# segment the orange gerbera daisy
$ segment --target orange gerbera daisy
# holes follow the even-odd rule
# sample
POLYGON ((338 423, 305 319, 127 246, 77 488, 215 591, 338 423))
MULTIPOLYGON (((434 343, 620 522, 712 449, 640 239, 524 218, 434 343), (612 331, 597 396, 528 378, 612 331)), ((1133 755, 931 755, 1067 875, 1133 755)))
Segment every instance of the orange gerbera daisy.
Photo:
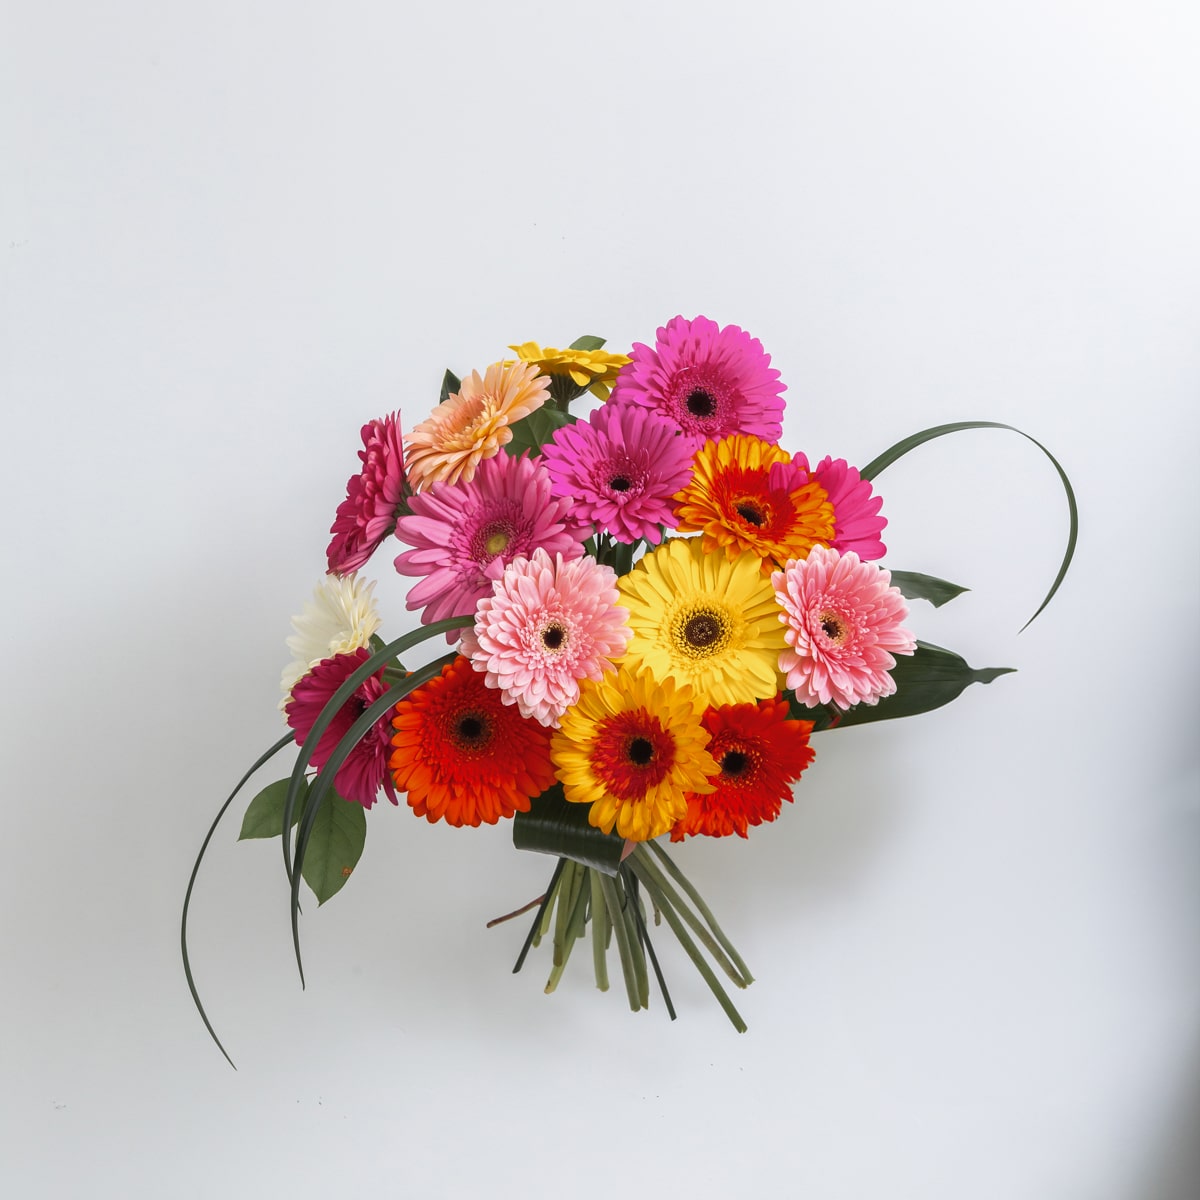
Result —
POLYGON ((749 549, 762 560, 764 574, 790 560, 804 559, 814 544, 831 545, 835 534, 834 512, 826 491, 779 446, 750 435, 736 434, 717 442, 707 441, 696 451, 693 476, 687 487, 675 495, 678 529, 682 532, 702 531, 704 549, 709 553, 723 547, 730 561, 749 549))
POLYGON ((421 490, 437 480, 470 482, 480 461, 494 456, 512 438, 511 425, 541 407, 549 394, 549 379, 538 375, 537 365, 522 362, 500 363, 489 365, 482 380, 476 370, 461 382, 459 392, 450 394, 430 415, 403 438, 406 446, 405 468, 412 489, 421 490))
POLYGON ((483 675, 473 669, 469 660, 459 655, 442 672, 400 701, 392 722, 395 729, 389 763, 397 789, 404 790, 414 812, 432 822, 442 819, 455 826, 489 824, 530 809, 530 801, 553 784, 555 777, 549 754, 550 730, 531 718, 522 717, 516 707, 504 704, 498 690, 487 687, 483 675))
POLYGON ((769 700, 708 709, 701 722, 711 736, 708 749, 719 766, 719 772, 709 780, 715 791, 687 794, 687 814, 672 827, 671 841, 680 841, 687 835, 727 836, 734 833, 746 838, 748 826, 773 821, 780 813, 783 800, 792 801, 791 788, 815 756, 809 742, 813 722, 788 719, 789 704, 780 697, 769 700))

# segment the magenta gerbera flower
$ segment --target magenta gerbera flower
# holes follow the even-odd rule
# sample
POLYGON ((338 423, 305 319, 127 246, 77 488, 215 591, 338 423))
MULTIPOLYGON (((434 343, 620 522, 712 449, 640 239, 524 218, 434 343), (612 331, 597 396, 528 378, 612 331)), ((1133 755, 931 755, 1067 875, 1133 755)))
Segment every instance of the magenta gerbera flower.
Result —
POLYGON ((871 706, 897 690, 889 672, 895 665, 895 654, 913 654, 916 644, 912 633, 900 625, 908 611, 899 589, 891 586, 888 570, 861 561, 856 553, 814 546, 805 560, 789 562, 784 570, 773 572, 771 579, 786 627, 785 636, 789 648, 780 653, 779 666, 799 702, 810 707, 831 703, 845 710, 860 702, 871 706))
MULTIPOLYGON (((392 731, 390 710, 367 732, 334 776, 334 788, 341 797, 369 808, 373 805, 382 786, 393 804, 398 803, 388 768, 392 731)), ((297 682, 285 710, 289 726, 295 731, 297 743, 303 744, 322 710, 338 689, 371 655, 364 646, 351 654, 341 654, 322 661, 297 682)), ((382 696, 385 689, 381 670, 361 684, 335 717, 311 754, 311 764, 319 770, 333 753, 341 739, 369 706, 382 696)))
POLYGON ((357 453, 363 465, 360 473, 348 479, 346 497, 338 507, 331 529, 332 539, 327 549, 328 573, 344 575, 356 570, 367 562, 375 550, 393 530, 405 487, 404 454, 398 413, 369 422, 361 428, 364 449, 357 453))
POLYGON ((834 460, 828 455, 814 468, 809 468, 806 456, 797 453, 793 458, 827 493, 834 510, 834 537, 830 545, 841 552, 854 551, 862 561, 872 561, 885 556, 886 548, 879 535, 888 522, 879 513, 882 506, 882 497, 874 495, 871 481, 861 479, 858 469, 850 466, 842 459, 834 460))
POLYGON ((658 411, 689 436, 716 440, 740 431, 777 444, 781 434, 784 403, 780 395, 785 389, 760 342, 735 325, 720 327, 701 315, 690 321, 679 315, 658 331, 654 349, 637 342, 631 351, 632 361, 619 371, 612 394, 613 401, 632 402, 658 411))
POLYGON ((422 609, 421 622, 428 624, 453 616, 471 615, 477 601, 490 593, 492 581, 499 578, 505 566, 519 555, 530 556, 537 547, 572 561, 583 554, 583 540, 591 533, 571 519, 571 501, 553 496, 549 472, 535 459, 499 454, 480 463, 471 482, 435 483, 426 491, 413 496, 409 502, 412 513, 397 520, 396 537, 413 547, 395 558, 395 569, 404 576, 424 577, 409 590, 407 609, 422 609))
POLYGON ((486 685, 499 689, 503 702, 517 705, 522 715, 557 728, 561 714, 578 700, 581 679, 598 680, 624 652, 632 633, 626 624, 629 610, 619 605, 614 570, 587 557, 566 562, 559 553, 553 559, 540 548, 530 557, 516 557, 493 585, 492 595, 478 601, 474 629, 463 632, 462 650, 477 671, 486 672, 486 685))
POLYGON ((691 478, 694 441, 679 434, 677 427, 652 412, 636 405, 609 403, 592 413, 589 419, 558 429, 552 441, 543 446, 542 459, 551 476, 555 495, 571 499, 576 516, 591 522, 621 540, 630 544, 642 538, 655 545, 661 540, 660 526, 673 524, 672 498, 691 478))

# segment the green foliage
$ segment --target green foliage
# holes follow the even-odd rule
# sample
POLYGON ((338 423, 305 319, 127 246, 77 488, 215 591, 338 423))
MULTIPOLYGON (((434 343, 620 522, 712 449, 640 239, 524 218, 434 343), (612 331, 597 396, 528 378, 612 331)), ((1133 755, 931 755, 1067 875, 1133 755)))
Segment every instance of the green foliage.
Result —
MULTIPOLYGON (((239 840, 277 837, 282 835, 285 805, 290 783, 290 776, 271 784, 264 788, 251 800, 243 819, 239 840)), ((294 827, 299 818, 303 803, 303 790, 291 815, 290 827, 294 827)))
POLYGON ((970 589, 949 582, 935 577, 913 572, 893 570, 890 572, 892 585, 897 587, 907 599, 925 599, 935 607, 939 607, 970 589))
POLYGON ((565 798, 561 784, 556 784, 532 801, 529 813, 516 813, 513 825, 513 840, 515 848, 561 856, 611 876, 617 876, 624 840, 615 834, 606 834, 588 824, 589 805, 569 802, 565 798))
POLYGON ((451 393, 458 393, 461 385, 461 380, 451 370, 447 369, 444 374, 439 397, 439 402, 445 402, 451 393))
POLYGON ((514 456, 528 450, 532 456, 537 456, 543 444, 551 440, 555 432, 564 426, 573 423, 577 419, 570 414, 547 404, 512 425, 512 437, 505 447, 508 453, 514 456))
POLYGON ((606 343, 606 339, 590 335, 584 335, 572 342, 568 349, 583 351, 590 351, 602 349, 606 343))
POLYGON ((331 786, 320 803, 310 833, 302 865, 302 875, 321 905, 341 889, 357 864, 364 848, 366 833, 366 814, 361 804, 344 800, 331 786))

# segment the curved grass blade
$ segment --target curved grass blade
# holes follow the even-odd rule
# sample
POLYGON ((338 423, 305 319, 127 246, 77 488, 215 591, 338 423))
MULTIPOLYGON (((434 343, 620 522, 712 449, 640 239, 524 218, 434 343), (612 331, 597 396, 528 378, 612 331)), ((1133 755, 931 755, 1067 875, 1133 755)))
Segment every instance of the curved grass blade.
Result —
POLYGON ((334 719, 359 686, 385 663, 423 641, 435 636, 472 623, 473 617, 464 616, 442 620, 409 633, 384 646, 360 665, 344 682, 325 705, 300 749, 290 780, 282 816, 282 846, 285 868, 289 884, 293 884, 296 871, 292 858, 290 830, 297 801, 313 751, 334 719))
POLYGON ((219 810, 204 839, 188 881, 182 910, 181 927, 181 950, 186 979, 193 1002, 213 1041, 231 1066, 236 1070, 235 1065, 216 1034, 199 997, 190 963, 187 941, 187 927, 190 904, 197 875, 209 845, 221 820, 242 788, 255 772, 279 751, 293 741, 293 736, 290 732, 267 751, 248 769, 219 810))
MULTIPOLYGON (((304 857, 320 805, 333 784, 337 772, 353 750, 376 722, 410 692, 438 674, 457 654, 452 651, 414 672, 401 684, 388 690, 364 711, 342 738, 309 787, 298 831, 291 883, 291 923, 294 946, 302 987, 304 979, 298 932, 299 894, 304 857)), ((316 745, 319 735, 308 739, 309 745, 316 745)))
POLYGON ((532 799, 529 811, 515 813, 513 824, 513 842, 516 849, 545 853, 567 858, 582 865, 615 877, 619 868, 625 840, 614 834, 606 834, 588 823, 588 805, 566 801, 561 783, 556 783, 539 796, 532 799))
POLYGON ((941 606, 960 595, 971 590, 939 578, 919 573, 897 570, 890 570, 891 585, 897 587, 906 599, 923 599, 936 608, 941 606))
POLYGON ((926 429, 901 440, 885 451, 860 470, 860 477, 871 481, 888 466, 916 447, 942 436, 961 431, 976 429, 1000 429, 1012 431, 1029 440, 1043 452, 1055 468, 1063 485, 1068 503, 1070 520, 1067 546, 1059 571, 1048 592, 1033 615, 1022 627, 1022 632, 1044 610, 1056 593, 1068 570, 1074 554, 1078 532, 1078 511, 1075 495, 1067 475, 1055 456, 1039 441, 1023 431, 1008 424, 986 421, 967 421, 946 424, 926 429))

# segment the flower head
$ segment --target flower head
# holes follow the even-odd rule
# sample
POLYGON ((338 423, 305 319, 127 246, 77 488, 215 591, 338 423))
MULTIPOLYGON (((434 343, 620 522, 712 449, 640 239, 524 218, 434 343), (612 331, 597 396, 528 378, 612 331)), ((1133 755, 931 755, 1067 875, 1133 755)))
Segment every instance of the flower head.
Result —
POLYGON ((569 400, 586 389, 603 401, 610 395, 610 387, 619 369, 630 361, 629 356, 608 352, 598 348, 594 350, 543 348, 536 342, 527 342, 519 345, 510 345, 509 349, 515 351, 521 361, 534 365, 540 374, 551 377, 551 391, 555 389, 556 381, 570 379, 569 400))
POLYGON ((567 800, 591 805, 587 819, 592 826, 634 841, 650 840, 668 831, 687 811, 686 793, 712 789, 707 777, 716 773, 716 764, 706 748, 710 736, 702 726, 693 691, 668 679, 658 684, 649 674, 632 674, 622 668, 616 675, 582 684, 578 703, 564 713, 560 729, 552 735, 551 754, 567 800))
POLYGON ((407 792, 408 803, 415 813, 433 822, 442 819, 455 826, 493 824, 517 811, 529 811, 530 800, 554 784, 554 774, 549 755, 549 731, 538 722, 522 717, 514 707, 504 704, 465 658, 458 656, 436 676, 401 700, 395 711, 390 763, 396 787, 407 792))
POLYGON ((822 485, 809 479, 808 473, 783 449, 760 438, 735 433, 717 443, 705 442, 696 453, 693 480, 676 496, 679 531, 702 531, 705 551, 724 549, 730 560, 747 550, 760 557, 764 573, 792 558, 803 558, 814 544, 830 542, 834 534, 834 510, 822 485))
POLYGON ((285 706, 296 682, 321 661, 342 654, 349 654, 366 645, 381 623, 373 595, 375 583, 350 575, 346 576, 327 576, 314 588, 313 600, 305 604, 302 613, 292 618, 293 634, 286 642, 294 660, 284 669, 281 682, 284 698, 279 707, 285 706))
POLYGON ((369 422, 361 428, 364 449, 357 453, 363 465, 361 471, 347 482, 347 496, 338 507, 330 532, 333 536, 327 550, 328 572, 343 575, 356 570, 365 564, 375 550, 393 530, 405 487, 402 438, 397 414, 369 422))
POLYGON ((779 697, 752 703, 708 709, 702 720, 711 737, 708 748, 720 770, 711 780, 715 790, 707 793, 689 793, 687 814, 671 829, 672 842, 681 840, 687 835, 727 836, 734 833, 746 838, 748 826, 773 821, 779 814, 784 800, 792 801, 792 787, 815 756, 809 742, 813 722, 789 719, 789 705, 779 697))
MULTIPOLYGON (((397 803, 388 774, 388 753, 390 737, 390 716, 389 712, 379 719, 355 746, 335 775, 334 788, 340 796, 370 809, 383 786, 393 803, 397 803)), ((365 647, 350 653, 336 655, 319 663, 295 685, 285 709, 289 726, 295 731, 297 743, 304 744, 317 718, 338 689, 371 655, 365 647)), ((367 709, 384 694, 385 687, 381 670, 361 684, 337 713, 313 749, 310 760, 317 769, 322 768, 342 739, 367 709)))
POLYGON ((471 481, 438 484, 409 500, 412 513, 397 520, 396 536, 413 547, 395 558, 396 571, 406 576, 423 577, 408 593, 407 609, 424 609, 421 619, 426 625, 451 616, 471 615, 478 600, 490 593, 492 583, 516 556, 530 556, 537 547, 571 560, 581 557, 587 531, 573 523, 570 501, 551 495, 551 477, 538 460, 504 454, 485 461, 471 481))
POLYGON ((769 581, 761 574, 758 557, 747 552, 730 562, 724 555, 707 555, 698 539, 671 539, 639 560, 631 572, 617 581, 623 603, 628 607, 633 636, 624 660, 632 670, 646 670, 659 679, 672 678, 692 686, 707 704, 733 704, 775 696, 777 690, 776 661, 785 644, 776 601, 769 581))
POLYGON ((810 707, 831 703, 845 710, 860 702, 871 706, 897 690, 889 672, 895 665, 895 654, 913 654, 916 644, 912 633, 901 625, 908 612, 899 589, 891 586, 889 571, 861 561, 856 553, 814 547, 805 560, 793 562, 771 576, 786 627, 787 649, 780 655, 779 666, 799 702, 810 707))
POLYGON ((530 558, 516 557, 492 586, 492 595, 478 601, 474 628, 463 631, 461 648, 477 671, 485 672, 486 686, 498 689, 505 704, 516 704, 521 714, 545 725, 557 725, 562 712, 579 698, 580 680, 598 680, 623 653, 631 633, 625 623, 627 610, 617 605, 616 572, 586 556, 565 563, 561 553, 552 558, 539 547, 530 558))
POLYGON ((549 381, 531 364, 518 362, 510 364, 496 363, 488 367, 482 379, 476 370, 461 383, 459 392, 450 394, 425 421, 418 424, 404 439, 407 448, 406 465, 411 486, 418 491, 437 481, 471 481, 480 462, 495 456, 512 437, 511 425, 542 406, 548 395, 549 381))
MULTIPOLYGON (((872 561, 884 557, 887 549, 879 536, 888 521, 878 514, 882 506, 882 497, 874 495, 871 481, 861 479, 860 472, 845 461, 827 456, 809 474, 827 492, 834 516, 834 534, 825 543, 840 551, 854 551, 862 561, 872 561)), ((808 464, 804 454, 798 454, 795 459, 807 470, 808 464)))
POLYGON ((629 365, 621 369, 614 386, 613 398, 658 410, 686 434, 715 441, 737 432, 750 433, 776 443, 782 432, 783 401, 780 395, 785 389, 760 342, 735 325, 719 328, 716 323, 700 315, 690 322, 679 315, 658 331, 654 348, 636 342, 629 365))
POLYGON ((610 403, 596 410, 587 421, 580 421, 557 430, 552 441, 543 446, 542 459, 551 475, 555 495, 571 498, 576 515, 630 544, 642 537, 653 545, 661 540, 660 526, 672 523, 671 497, 688 481, 692 470, 692 440, 680 436, 675 426, 642 407, 610 403))

